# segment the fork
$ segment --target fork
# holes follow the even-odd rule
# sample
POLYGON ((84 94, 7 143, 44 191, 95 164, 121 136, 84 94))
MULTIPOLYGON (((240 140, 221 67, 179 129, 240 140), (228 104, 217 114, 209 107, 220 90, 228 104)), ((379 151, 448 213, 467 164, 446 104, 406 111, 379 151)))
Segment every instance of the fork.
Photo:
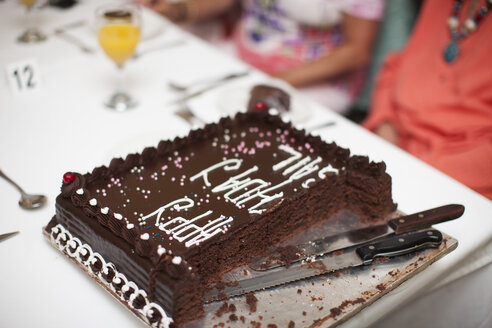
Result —
POLYGON ((178 116, 188 122, 190 126, 193 126, 199 124, 199 125, 203 125, 207 122, 204 121, 193 113, 188 106, 186 102, 182 101, 184 102, 179 102, 179 107, 174 112, 174 114, 178 116))

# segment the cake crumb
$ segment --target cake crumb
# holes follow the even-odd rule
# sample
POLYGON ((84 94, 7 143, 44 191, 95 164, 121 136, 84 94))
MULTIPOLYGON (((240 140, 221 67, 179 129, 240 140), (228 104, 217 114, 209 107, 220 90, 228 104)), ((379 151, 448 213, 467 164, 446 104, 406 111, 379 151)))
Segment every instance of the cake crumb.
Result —
POLYGON ((382 291, 386 289, 386 287, 381 283, 382 284, 378 284, 376 287, 378 290, 382 291))
POLYGON ((229 317, 229 318, 232 322, 236 322, 238 319, 237 315, 235 314, 231 314, 229 317))
POLYGON ((277 328, 277 325, 275 324, 269 324, 268 323, 267 328, 277 328))
POLYGON ((306 316, 307 313, 304 311, 302 313, 303 316, 306 316))
POLYGON ((229 311, 232 312, 236 312, 236 306, 234 304, 230 304, 229 307, 229 311))
POLYGON ((244 325, 245 321, 245 317, 244 316, 240 316, 240 320, 244 325))
POLYGON ((226 302, 224 302, 221 306, 215 313, 215 314, 217 317, 221 317, 224 313, 226 313, 230 312, 229 308, 229 304, 226 302))
POLYGON ((288 328, 295 328, 295 323, 291 320, 288 325, 288 328))
POLYGON ((297 292, 298 294, 302 294, 302 289, 298 289, 297 292))
POLYGON ((252 313, 256 312, 257 308, 257 305, 258 299, 255 297, 253 292, 248 292, 250 293, 246 294, 246 301, 249 306, 250 310, 251 314, 252 313))
POLYGON ((261 328, 261 324, 260 322, 252 321, 251 320, 251 324, 253 328, 261 328))

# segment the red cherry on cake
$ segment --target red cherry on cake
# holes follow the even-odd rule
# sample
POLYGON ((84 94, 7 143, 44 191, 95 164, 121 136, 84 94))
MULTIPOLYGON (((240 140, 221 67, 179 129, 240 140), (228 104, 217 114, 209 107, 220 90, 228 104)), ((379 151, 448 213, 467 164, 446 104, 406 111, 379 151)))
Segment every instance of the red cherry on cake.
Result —
POLYGON ((74 181, 75 179, 75 174, 71 173, 73 172, 68 172, 63 175, 63 182, 66 184, 68 184, 74 181))
POLYGON ((267 106, 264 102, 260 101, 259 101, 254 104, 254 109, 260 111, 264 110, 268 107, 267 106))

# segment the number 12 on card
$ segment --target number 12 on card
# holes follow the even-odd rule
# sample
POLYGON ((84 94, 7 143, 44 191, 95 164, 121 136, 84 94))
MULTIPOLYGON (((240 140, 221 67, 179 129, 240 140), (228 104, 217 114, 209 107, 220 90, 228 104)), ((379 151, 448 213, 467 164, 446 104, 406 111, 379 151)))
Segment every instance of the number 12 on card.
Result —
POLYGON ((15 95, 22 94, 33 91, 39 89, 41 81, 39 68, 36 59, 28 59, 22 61, 16 62, 8 65, 6 70, 9 83, 12 91, 15 95))

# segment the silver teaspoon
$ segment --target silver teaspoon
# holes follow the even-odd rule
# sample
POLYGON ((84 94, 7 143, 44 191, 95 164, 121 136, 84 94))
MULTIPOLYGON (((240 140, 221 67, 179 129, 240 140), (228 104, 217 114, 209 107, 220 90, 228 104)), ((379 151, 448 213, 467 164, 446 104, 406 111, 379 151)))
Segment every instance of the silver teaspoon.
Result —
POLYGON ((19 200, 19 204, 22 208, 27 209, 35 209, 40 207, 46 203, 46 196, 42 195, 34 195, 26 193, 21 187, 7 176, 5 174, 1 169, 0 171, 0 176, 13 185, 21 194, 21 199, 19 200))

